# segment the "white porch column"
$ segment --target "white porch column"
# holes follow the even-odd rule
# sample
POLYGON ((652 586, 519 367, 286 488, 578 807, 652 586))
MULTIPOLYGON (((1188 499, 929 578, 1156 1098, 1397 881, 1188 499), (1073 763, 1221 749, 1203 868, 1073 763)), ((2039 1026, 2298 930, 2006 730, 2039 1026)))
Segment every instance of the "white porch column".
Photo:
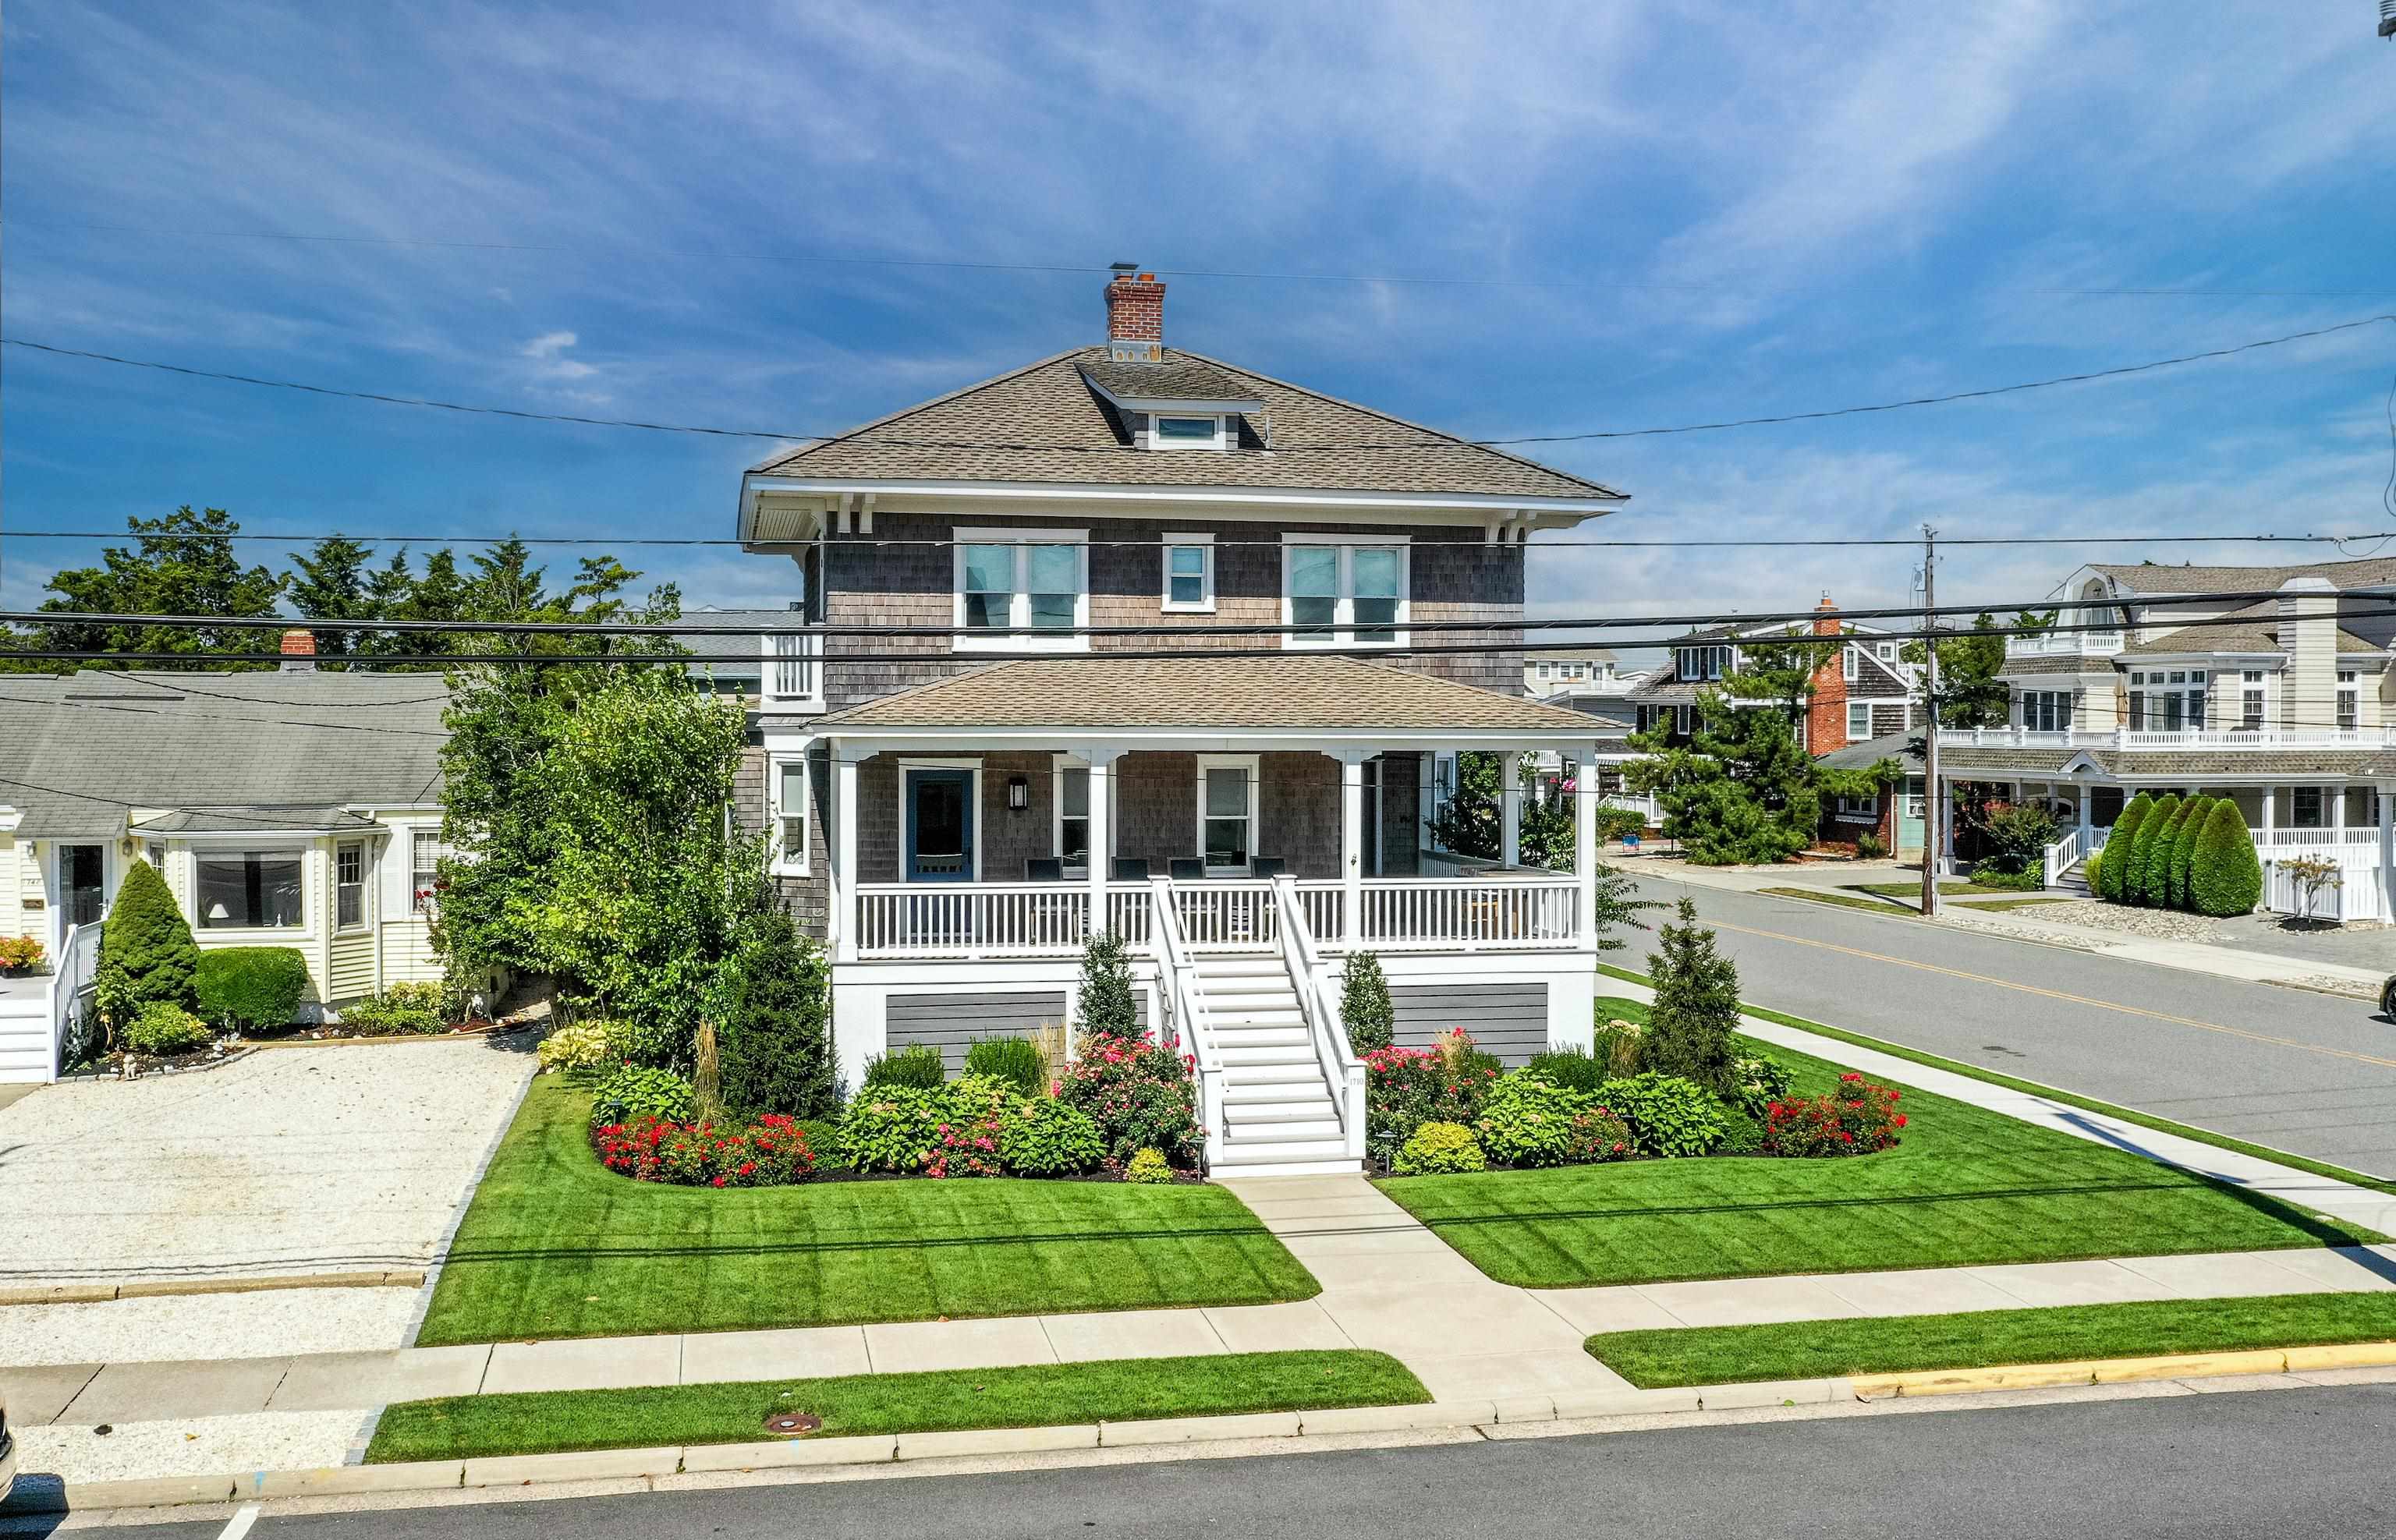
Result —
POLYGON ((2086 846, 2087 838, 2093 828, 2093 786, 2083 781, 2075 784, 2079 825, 2083 851, 2086 846))
POLYGON ((1113 767, 1124 750, 1093 748, 1088 750, 1088 935, 1095 936, 1112 928, 1108 889, 1116 843, 1112 821, 1112 798, 1113 767))
POLYGON ((1521 861, 1520 838, 1522 817, 1520 772, 1522 757, 1518 751, 1505 751, 1498 754, 1498 776, 1500 783, 1501 842, 1499 854, 1502 863, 1509 868, 1518 867, 1521 861))
MULTIPOLYGON (((2267 786, 2262 789, 2261 810, 2261 831, 2267 836, 2273 832, 2275 826, 2276 786, 2267 786)), ((2267 846, 2271 843, 2268 838, 2261 843, 2267 846)))
POLYGON ((834 961, 854 962, 858 954, 859 909, 858 856, 859 761, 835 739, 831 742, 834 846, 830 881, 828 921, 834 936, 834 961))
POLYGON ((1584 757, 1574 783, 1575 837, 1575 872, 1577 887, 1578 917, 1578 944, 1584 949, 1595 953, 1598 936, 1594 914, 1598 844, 1596 824, 1599 803, 1597 789, 1597 768, 1594 760, 1584 757))
POLYGON ((2375 787, 2377 813, 2376 828, 2377 873, 2382 901, 2382 918, 2396 919, 2396 788, 2383 782, 2375 787))
POLYGON ((1362 937, 1363 848, 1363 823, 1365 808, 1364 765, 1370 754, 1345 750, 1336 756, 1340 766, 1341 792, 1341 877, 1343 883, 1341 937, 1351 948, 1362 937))
POLYGON ((2342 830, 2345 826, 2345 801, 2344 787, 2323 787, 2323 797, 2327 812, 2327 827, 2333 830, 2342 830))

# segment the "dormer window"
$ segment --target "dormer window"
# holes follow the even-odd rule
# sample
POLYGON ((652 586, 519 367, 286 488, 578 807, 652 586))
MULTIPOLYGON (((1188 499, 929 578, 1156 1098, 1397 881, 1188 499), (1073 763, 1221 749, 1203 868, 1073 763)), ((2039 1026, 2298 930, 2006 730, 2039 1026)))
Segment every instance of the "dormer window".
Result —
POLYGON ((1214 417, 1160 416, 1154 419, 1156 435, 1161 440, 1175 443, 1204 443, 1211 445, 1220 437, 1221 418, 1214 417))
POLYGON ((1720 680, 1729 670, 1732 650, 1727 644, 1677 648, 1677 677, 1684 682, 1709 682, 1720 680))

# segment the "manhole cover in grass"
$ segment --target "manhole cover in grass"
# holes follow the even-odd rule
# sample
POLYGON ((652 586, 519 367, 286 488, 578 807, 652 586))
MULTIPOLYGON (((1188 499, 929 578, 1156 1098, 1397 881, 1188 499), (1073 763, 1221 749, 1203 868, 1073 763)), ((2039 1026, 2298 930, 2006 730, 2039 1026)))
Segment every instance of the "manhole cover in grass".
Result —
POLYGON ((765 1422, 765 1430, 770 1433, 790 1436, 808 1434, 819 1430, 823 1420, 818 1415, 801 1413, 782 1413, 767 1417, 765 1422))

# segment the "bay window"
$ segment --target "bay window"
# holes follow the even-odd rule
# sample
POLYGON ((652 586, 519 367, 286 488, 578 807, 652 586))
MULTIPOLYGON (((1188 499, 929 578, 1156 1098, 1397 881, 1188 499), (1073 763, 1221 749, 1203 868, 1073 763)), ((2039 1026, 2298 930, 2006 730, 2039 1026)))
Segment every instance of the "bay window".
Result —
POLYGON ((245 851, 201 848, 194 853, 195 911, 203 929, 300 928, 304 923, 304 852, 300 849, 245 851))
POLYGON ((990 631, 991 636, 957 635, 952 642, 957 651, 1087 651, 1087 639, 1078 631, 1088 623, 1086 530, 960 529, 955 532, 953 625, 968 631, 990 631), (995 634, 1010 630, 1032 633, 1020 635, 995 634))
POLYGON ((1284 551, 1284 624, 1320 628, 1315 633, 1285 636, 1285 646, 1403 645, 1406 639, 1403 627, 1408 617, 1409 548, 1380 538, 1365 540, 1340 540, 1330 536, 1286 537, 1284 551))

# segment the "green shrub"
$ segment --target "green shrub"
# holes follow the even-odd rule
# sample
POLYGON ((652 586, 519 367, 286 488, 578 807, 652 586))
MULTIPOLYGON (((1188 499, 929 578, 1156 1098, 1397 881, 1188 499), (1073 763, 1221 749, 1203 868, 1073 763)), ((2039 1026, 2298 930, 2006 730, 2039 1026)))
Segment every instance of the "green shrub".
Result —
POLYGON ((841 1135, 838 1119, 819 1117, 798 1121, 797 1126, 816 1157, 819 1170, 846 1169, 849 1164, 841 1135))
POLYGON ((402 982, 341 1006, 337 1014, 341 1024, 385 1035, 438 1033, 444 1031, 456 1016, 448 991, 443 984, 429 982, 402 982))
POLYGON ((1593 824, 1600 843, 1618 842, 1626 838, 1644 833, 1647 821, 1644 814, 1634 809, 1600 805, 1593 824))
POLYGON ((1373 1160, 1387 1167, 1417 1127, 1429 1121, 1468 1124, 1478 1118, 1484 1098, 1502 1072, 1495 1057, 1478 1049, 1468 1033, 1458 1027, 1440 1035, 1431 1047, 1418 1049, 1391 1046, 1364 1055, 1367 1102, 1367 1151, 1373 1160))
POLYGON ((1978 829, 1990 852, 1989 861, 2000 873, 2017 873, 2041 866, 2045 847, 2054 841, 2057 825, 2052 813, 2034 803, 2009 803, 1983 815, 1978 829))
POLYGON ((1005 1121, 999 1139, 999 1153, 1006 1170, 1023 1176, 1052 1176, 1087 1172, 1102 1162, 1108 1150, 1098 1124, 1079 1109, 1045 1096, 1029 1101, 1005 1121))
POLYGON ((1520 1072, 1568 1090, 1592 1092, 1611 1076, 1606 1063, 1577 1044, 1569 1044, 1560 1048, 1552 1048, 1531 1058, 1520 1072))
POLYGON ((219 1029, 265 1032, 285 1029, 297 1021, 299 1009, 312 984, 304 955, 296 947, 259 946, 210 949, 201 954, 194 979, 199 1013, 219 1029))
POLYGON ((2190 907, 2200 913, 2218 917, 2248 914, 2261 899, 2263 881, 2259 858, 2243 816, 2233 801, 2225 797, 2215 805, 2200 836, 2192 860, 2190 880, 2190 907))
POLYGON ((1342 969, 1341 1019, 1352 1052, 1359 1055, 1393 1043, 1394 1010, 1384 973, 1375 953, 1360 949, 1350 952, 1342 969))
POLYGON ((1162 1152, 1154 1148, 1144 1148, 1136 1151, 1125 1168, 1124 1176, 1126 1181, 1146 1184, 1170 1183, 1176 1179, 1174 1170, 1162 1152))
POLYGON ((1005 1171, 1000 1147, 1007 1125, 1021 1106, 1021 1099, 1011 1083, 987 1076, 965 1074, 935 1094, 938 1097, 938 1119, 929 1147, 924 1151, 920 1161, 925 1175, 935 1178, 996 1176, 1005 1171))
POLYGON ((1732 1038, 1739 1019, 1738 978, 1735 965, 1716 949, 1713 931, 1697 926, 1695 904, 1684 896, 1677 908, 1679 923, 1660 927, 1659 950, 1649 957, 1654 993, 1643 1045, 1643 1064, 1647 1070, 1688 1080, 1725 1095, 1734 1090, 1732 1038))
POLYGON ((2116 903, 2129 903, 2129 877, 2136 868, 2135 852, 2136 831, 2153 807, 2146 792, 2141 791, 2134 795, 2116 818, 2103 853, 2108 858, 2097 870, 2103 885, 2096 888, 2097 897, 2116 903))
POLYGON ((681 1042, 679 1030, 669 1022, 646 1022, 628 1017, 610 1017, 604 1022, 611 1054, 620 1061, 641 1067, 689 1070, 696 1058, 696 1041, 681 1042))
POLYGON ((1870 860, 1885 857, 1889 853, 1888 845, 1876 833, 1866 831, 1858 833, 1855 842, 1858 858, 1870 860))
POLYGON ((1724 1134, 1710 1153, 1717 1156, 1750 1155, 1763 1153, 1767 1136, 1766 1129, 1757 1117, 1742 1109, 1732 1109, 1727 1116, 1724 1134))
POLYGON ((1645 1029, 1641 1022, 1615 1016, 1598 1024, 1594 1032, 1592 1057, 1605 1066, 1609 1078, 1627 1078, 1638 1074, 1644 1068, 1645 1029))
POLYGON ((917 1171, 934 1141, 943 1113, 944 1091, 895 1082, 872 1082, 844 1109, 839 1125, 839 1141, 852 1167, 861 1171, 917 1171))
POLYGON ((1971 882, 1977 886, 2014 891, 2036 891, 2043 888, 2043 859, 2040 863, 2027 867, 2018 871, 2009 872, 1984 866, 1976 866, 1971 875, 1971 882))
POLYGON ((143 1004, 123 1029, 123 1042, 126 1052, 161 1056, 185 1053, 206 1047, 212 1041, 211 1033, 199 1016, 170 1001, 153 1000, 143 1004))
POLYGON ((2209 818, 2216 799, 2192 795, 2176 823, 2167 876, 2167 903, 2170 908, 2185 910, 2191 907, 2190 883, 2194 855, 2203 826, 2209 818))
POLYGON ((2161 907, 2164 882, 2163 871, 2171 843, 2171 826, 2183 805, 2176 793, 2167 792, 2155 803, 2148 816, 2140 823, 2133 850, 2133 870, 2125 881, 2125 890, 2130 901, 2142 907, 2161 907))
POLYGON ((2087 884, 2091 896, 2103 897, 2103 879, 2101 873, 2103 851, 2100 850, 2086 856, 2083 864, 2083 880, 2087 884))
POLYGON ((1128 956, 1122 938, 1110 931, 1092 937, 1085 947, 1076 1003, 1076 1023, 1079 1035, 1103 1034, 1132 1039, 1139 1034, 1138 1001, 1128 956))
POLYGON ((1523 1070, 1502 1077, 1490 1090, 1475 1126, 1485 1152, 1502 1164, 1523 1166, 1553 1166, 1566 1163, 1574 1144, 1574 1119, 1597 1108, 1597 1091, 1566 1089, 1523 1070))
POLYGON ((1391 1164, 1393 1172, 1400 1175, 1443 1175, 1483 1171, 1487 1165, 1485 1154, 1471 1131, 1456 1122, 1424 1122, 1410 1135, 1391 1164))
POLYGON ((538 1044, 537 1056, 543 1072, 563 1072, 571 1075, 587 1075, 612 1062, 604 1023, 591 1022, 558 1028, 538 1044))
POLYGON ((885 1054, 868 1058, 863 1082, 866 1089, 900 1086, 929 1090, 940 1087, 947 1080, 942 1051, 930 1043, 917 1042, 903 1045, 885 1054))
POLYGON ((123 1030, 148 1002, 163 1002, 189 1011, 196 1004, 195 976, 201 953, 163 878, 145 862, 135 862, 123 879, 102 932, 94 979, 96 1009, 113 1029, 123 1030))
POLYGON ((1752 1055, 1738 1057, 1733 1065, 1738 1092, 1732 1100, 1735 1107, 1751 1119, 1763 1119, 1772 1102, 1786 1099, 1793 1087, 1793 1078, 1787 1068, 1768 1056, 1752 1055))
POLYGON ((697 1114, 696 1098, 689 1081, 667 1069, 621 1064, 603 1077, 595 1086, 591 1119, 593 1126, 630 1126, 648 1118, 681 1124, 693 1121, 697 1114))
POLYGON ((721 1090, 725 1102, 752 1114, 779 1113, 804 1118, 832 1110, 836 1101, 836 1073, 830 1031, 829 965, 821 946, 799 935, 788 913, 769 907, 752 918, 726 976, 717 1034, 721 1090))
POLYGON ((1194 1165, 1203 1143, 1196 1119, 1196 1091, 1186 1059, 1144 1036, 1123 1037, 1098 1032, 1083 1038, 1079 1054, 1058 1081, 1058 1098, 1083 1110, 1098 1125, 1111 1159, 1127 1160, 1142 1148, 1155 1148, 1180 1163, 1194 1165))
POLYGON ((1725 1134, 1728 1121, 1723 1101, 1703 1086, 1683 1077, 1649 1072, 1630 1079, 1608 1082, 1599 1092, 1601 1104, 1627 1122, 1639 1153, 1667 1157, 1705 1155, 1714 1148, 1725 1134))
POLYGON ((977 1040, 969 1045, 963 1067, 966 1074, 983 1075, 1008 1082, 1024 1096, 1045 1095, 1049 1085, 1046 1060, 1039 1046, 1028 1037, 1009 1036, 977 1040))

